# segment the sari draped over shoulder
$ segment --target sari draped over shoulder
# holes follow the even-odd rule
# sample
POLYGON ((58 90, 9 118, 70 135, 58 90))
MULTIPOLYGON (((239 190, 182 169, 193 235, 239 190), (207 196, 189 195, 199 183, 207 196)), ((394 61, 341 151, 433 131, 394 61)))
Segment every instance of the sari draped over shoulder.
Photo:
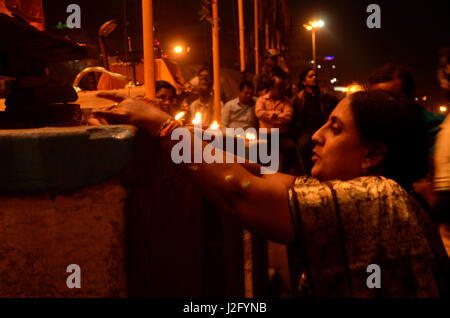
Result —
POLYGON ((398 184, 394 181, 380 176, 367 176, 345 181, 320 182, 312 177, 297 177, 293 186, 288 191, 290 209, 296 241, 288 248, 293 286, 298 286, 300 296, 329 297, 437 297, 448 295, 448 258, 436 227, 420 204, 398 184), (367 267, 372 264, 379 265, 381 288, 373 288, 373 269, 367 267))

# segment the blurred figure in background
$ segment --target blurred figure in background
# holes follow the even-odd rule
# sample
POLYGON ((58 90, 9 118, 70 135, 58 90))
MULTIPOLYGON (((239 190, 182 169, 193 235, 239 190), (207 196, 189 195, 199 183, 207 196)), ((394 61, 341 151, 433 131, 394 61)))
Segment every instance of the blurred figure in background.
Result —
POLYGON ((258 127, 257 119, 255 113, 255 106, 256 98, 253 96, 254 92, 254 87, 251 81, 245 80, 240 83, 239 90, 239 96, 236 98, 227 102, 222 110, 222 127, 239 128, 243 128, 244 130, 251 127, 256 128, 258 127))
POLYGON ((314 68, 307 68, 299 75, 299 87, 300 91, 295 97, 293 101, 293 107, 294 111, 293 120, 290 126, 290 134, 297 142, 297 149, 304 167, 303 174, 310 174, 313 164, 312 159, 312 151, 313 147, 312 136, 328 119, 328 117, 339 101, 338 98, 325 89, 321 90, 318 84, 317 74, 314 68))
POLYGON ((208 81, 212 82, 211 73, 207 67, 201 67, 198 71, 196 76, 192 78, 189 82, 186 82, 181 104, 180 106, 180 110, 188 112, 189 111, 189 107, 199 96, 199 87, 200 79, 205 79, 208 81))
POLYGON ((430 161, 430 167, 427 176, 414 184, 415 191, 425 200, 431 213, 435 215, 436 199, 433 182, 434 170, 434 148, 437 135, 441 124, 445 118, 445 115, 427 111, 424 107, 420 106, 414 99, 415 84, 412 75, 408 69, 403 66, 391 63, 387 63, 370 75, 368 81, 369 89, 380 89, 392 92, 398 96, 405 98, 410 101, 410 105, 418 108, 424 120, 426 127, 428 140, 430 161))
POLYGON ((254 85, 257 90, 257 95, 260 96, 267 94, 271 88, 272 79, 275 74, 279 74, 280 75, 287 80, 287 74, 278 64, 278 60, 279 54, 277 50, 273 49, 269 49, 264 52, 264 62, 259 75, 255 75, 254 80, 254 85))
POLYGON ((201 76, 199 80, 198 92, 199 96, 195 101, 190 104, 189 109, 189 120, 192 121, 197 113, 200 113, 201 115, 203 125, 210 125, 214 120, 214 97, 212 89, 213 85, 209 77, 205 76, 201 76))
POLYGON ((160 109, 172 116, 174 116, 176 112, 176 106, 175 102, 177 97, 175 88, 169 83, 165 81, 157 81, 155 84, 155 94, 156 99, 160 99, 160 109))
MULTIPOLYGON (((443 226, 450 242, 450 116, 447 115, 441 126, 436 142, 434 161, 435 165, 434 185, 435 187, 435 203, 434 210, 437 220, 448 223, 443 226)), ((445 47, 441 49, 440 56, 440 67, 438 71, 438 80, 442 90, 445 95, 448 103, 450 99, 450 65, 449 61, 450 51, 450 47, 445 47)))
POLYGON ((199 86, 200 80, 201 79, 206 79, 212 81, 211 73, 207 67, 201 67, 198 72, 196 77, 192 78, 189 82, 194 89, 195 90, 197 90, 199 86))
POLYGON ((289 100, 285 95, 284 78, 277 74, 272 78, 271 89, 268 93, 258 98, 255 108, 255 112, 256 116, 259 120, 260 127, 270 129, 275 128, 279 129, 280 134, 286 133, 288 130, 288 125, 292 119, 293 111, 292 106, 289 100))
POLYGON ((435 168, 434 181, 435 196, 434 209, 435 218, 439 221, 450 223, 450 116, 447 116, 442 125, 436 141, 436 149, 434 157, 435 168))
POLYGON ((292 139, 289 133, 289 125, 292 119, 293 113, 293 108, 288 97, 286 95, 286 90, 284 72, 273 76, 272 81, 270 84, 271 89, 268 93, 258 98, 256 102, 255 111, 256 117, 258 118, 260 128, 268 128, 270 133, 276 133, 271 129, 277 128, 279 133, 280 165, 280 172, 295 173, 301 168, 298 168, 299 161, 296 148, 295 140, 292 139))
POLYGON ((439 130, 441 124, 445 118, 445 115, 437 113, 430 112, 415 102, 413 94, 414 93, 415 85, 412 75, 408 69, 400 65, 396 65, 392 63, 387 63, 369 76, 368 83, 370 89, 380 89, 392 92, 401 97, 406 98, 415 104, 420 108, 426 124, 429 138, 430 151, 430 155, 433 154, 434 150, 435 139, 439 130))

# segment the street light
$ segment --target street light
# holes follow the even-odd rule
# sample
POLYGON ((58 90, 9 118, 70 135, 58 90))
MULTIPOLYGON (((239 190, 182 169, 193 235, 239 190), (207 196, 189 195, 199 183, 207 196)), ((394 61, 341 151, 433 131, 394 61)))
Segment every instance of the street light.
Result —
POLYGON ((174 52, 177 54, 179 54, 183 53, 183 47, 178 45, 179 46, 175 46, 174 48, 174 52))
POLYGON ((308 24, 304 24, 303 26, 309 31, 312 31, 312 41, 313 59, 314 67, 316 67, 316 63, 315 36, 315 29, 320 28, 322 28, 325 24, 323 20, 317 20, 313 21, 309 21, 308 24))

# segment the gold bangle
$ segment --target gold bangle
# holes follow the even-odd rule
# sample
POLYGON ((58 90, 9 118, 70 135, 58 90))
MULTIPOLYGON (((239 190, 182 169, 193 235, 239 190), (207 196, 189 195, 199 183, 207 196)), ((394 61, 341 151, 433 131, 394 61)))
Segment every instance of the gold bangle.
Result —
POLYGON ((161 129, 160 134, 159 133, 160 138, 163 138, 172 131, 176 128, 182 125, 179 121, 174 119, 170 119, 170 122, 161 129))
POLYGON ((158 131, 157 135, 160 135, 163 130, 170 124, 173 119, 174 118, 168 118, 161 126, 158 131))

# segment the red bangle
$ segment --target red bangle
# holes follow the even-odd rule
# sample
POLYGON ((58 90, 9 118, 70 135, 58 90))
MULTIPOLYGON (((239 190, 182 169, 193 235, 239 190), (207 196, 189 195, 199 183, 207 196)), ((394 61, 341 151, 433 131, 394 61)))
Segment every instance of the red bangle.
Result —
POLYGON ((160 135, 163 130, 170 124, 173 119, 174 118, 168 118, 161 126, 159 130, 158 131, 158 135, 160 135))
POLYGON ((163 124, 162 128, 159 135, 161 139, 162 138, 165 137, 167 134, 176 128, 182 125, 181 124, 179 121, 178 121, 172 118, 167 121, 167 122, 163 124), (164 124, 168 123, 167 125, 164 124))

